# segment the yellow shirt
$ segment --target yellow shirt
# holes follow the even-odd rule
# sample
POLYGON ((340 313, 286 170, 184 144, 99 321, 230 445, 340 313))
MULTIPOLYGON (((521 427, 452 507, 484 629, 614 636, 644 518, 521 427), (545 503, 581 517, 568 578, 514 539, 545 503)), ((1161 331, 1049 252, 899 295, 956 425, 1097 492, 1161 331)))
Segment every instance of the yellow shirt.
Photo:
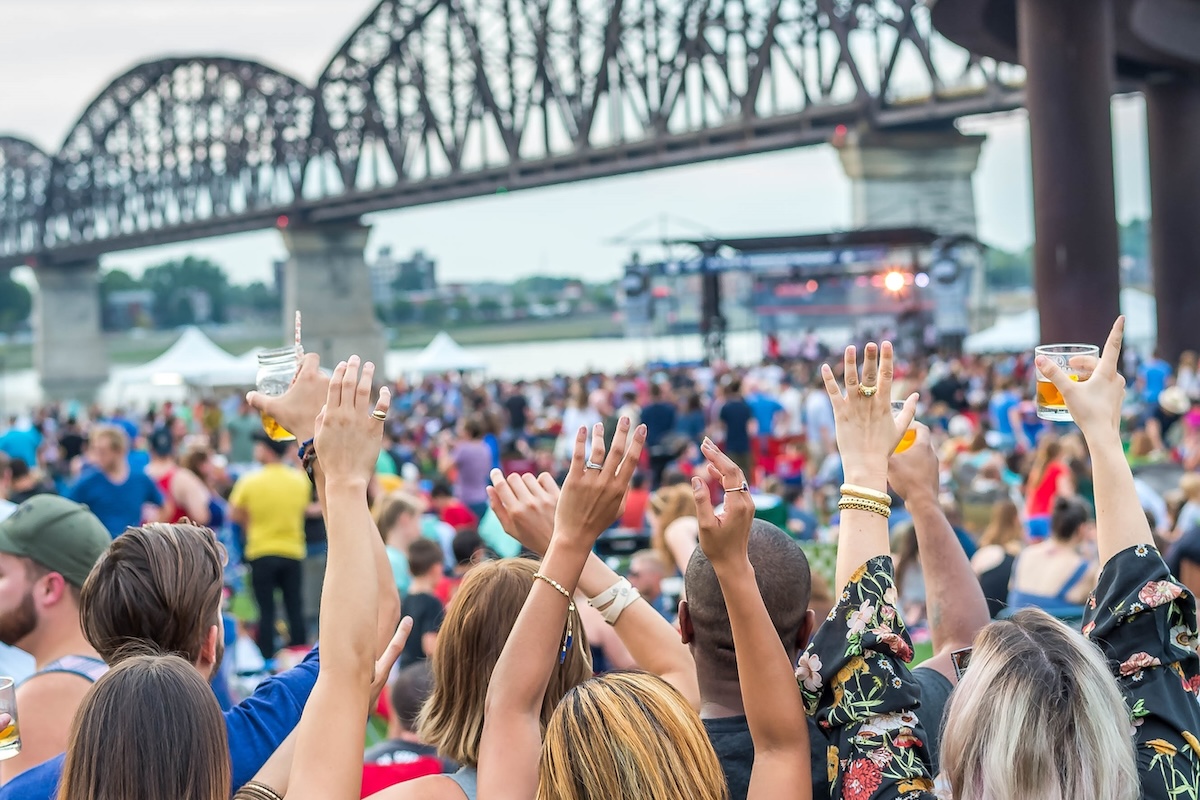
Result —
POLYGON ((305 511, 310 502, 312 487, 306 475, 298 469, 282 464, 267 464, 262 469, 240 478, 230 494, 230 504, 245 511, 248 518, 246 530, 245 560, 250 561, 266 556, 276 556, 293 559, 304 559, 307 551, 304 529, 305 511))

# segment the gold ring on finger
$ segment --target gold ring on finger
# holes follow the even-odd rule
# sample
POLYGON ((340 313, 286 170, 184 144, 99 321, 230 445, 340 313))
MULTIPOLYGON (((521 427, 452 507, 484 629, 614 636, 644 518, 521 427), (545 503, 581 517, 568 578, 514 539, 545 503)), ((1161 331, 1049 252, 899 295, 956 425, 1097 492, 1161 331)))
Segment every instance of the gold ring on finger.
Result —
POLYGON ((381 409, 376 409, 371 412, 371 416, 375 419, 381 421, 386 421, 388 415, 387 412, 381 409))
POLYGON ((878 386, 867 386, 859 383, 858 392, 861 396, 869 398, 875 395, 878 390, 878 386))

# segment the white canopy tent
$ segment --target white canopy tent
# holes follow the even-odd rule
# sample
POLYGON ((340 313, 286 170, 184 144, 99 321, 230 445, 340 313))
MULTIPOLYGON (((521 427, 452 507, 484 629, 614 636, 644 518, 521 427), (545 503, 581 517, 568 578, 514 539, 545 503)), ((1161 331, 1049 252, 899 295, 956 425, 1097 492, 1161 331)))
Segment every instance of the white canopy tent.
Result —
POLYGON ((121 373, 119 377, 122 383, 152 383, 158 385, 186 385, 207 387, 253 385, 257 367, 228 353, 213 342, 198 328, 188 327, 170 348, 158 357, 139 367, 121 373))
MULTIPOLYGON (((1025 352, 1030 351, 1039 344, 1040 318, 1037 309, 1027 311, 1001 318, 992 327, 966 337, 964 344, 965 352, 979 354, 1025 352)), ((1126 317, 1125 342, 1141 352, 1148 352, 1153 349, 1157 334, 1156 328, 1157 322, 1156 302, 1152 295, 1136 289, 1126 288, 1120 294, 1121 311, 1126 317)))
POLYGON ((455 372, 476 372, 485 370, 487 365, 483 360, 470 354, 464 349, 445 331, 439 333, 408 367, 408 371, 423 374, 455 372))

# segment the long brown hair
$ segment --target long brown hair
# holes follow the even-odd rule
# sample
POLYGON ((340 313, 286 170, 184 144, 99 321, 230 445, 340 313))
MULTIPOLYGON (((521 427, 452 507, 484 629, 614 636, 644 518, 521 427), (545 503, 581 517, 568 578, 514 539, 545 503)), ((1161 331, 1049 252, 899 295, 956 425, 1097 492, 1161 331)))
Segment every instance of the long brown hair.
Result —
POLYGON ((729 800, 724 774, 700 719, 678 691, 657 676, 642 672, 616 672, 593 678, 568 691, 546 728, 539 772, 537 800, 729 800), (612 735, 613 721, 619 721, 619 735, 612 735))
POLYGON ((231 790, 231 771, 225 721, 211 689, 195 667, 175 655, 140 655, 128 656, 97 681, 78 708, 71 729, 57 800, 107 800, 111 798, 155 797, 176 800, 227 800, 231 790))
POLYGON ((1035 453, 1026 484, 1027 489, 1031 491, 1035 490, 1040 482, 1049 464, 1060 457, 1062 452, 1061 445, 1057 438, 1051 435, 1045 435, 1040 441, 1035 453))
POLYGON ((679 519, 696 516, 697 512, 693 493, 689 484, 684 483, 659 488, 650 498, 648 505, 656 523, 653 527, 651 544, 668 565, 676 565, 676 558, 667 546, 664 535, 667 527, 679 519))
MULTIPOLYGON (((466 766, 477 766, 484 719, 484 705, 492 672, 530 591, 539 563, 528 559, 513 558, 481 563, 468 573, 448 609, 431 660, 434 676, 434 688, 417 721, 417 732, 423 741, 435 747, 442 756, 466 766)), ((555 665, 543 700, 541 720, 544 727, 567 690, 592 677, 589 646, 583 630, 576 624, 575 638, 564 663, 555 665)))
POLYGON ((978 543, 979 548, 996 544, 1012 555, 1023 546, 1025 533, 1017 505, 1010 499, 1002 499, 995 502, 992 507, 990 519, 978 543))

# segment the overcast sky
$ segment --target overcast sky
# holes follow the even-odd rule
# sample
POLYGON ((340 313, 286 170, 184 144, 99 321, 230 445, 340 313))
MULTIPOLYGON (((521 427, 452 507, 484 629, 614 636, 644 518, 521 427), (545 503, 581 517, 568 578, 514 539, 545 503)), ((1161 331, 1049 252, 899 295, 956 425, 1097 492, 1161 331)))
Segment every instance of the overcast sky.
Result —
MULTIPOLYGON (((439 261, 443 279, 464 280, 545 272, 599 277, 616 275, 630 248, 610 241, 630 231, 656 237, 665 214, 671 236, 706 232, 722 235, 816 231, 848 227, 850 220, 850 192, 833 149, 824 146, 386 213, 368 218, 375 225, 369 250, 388 244, 402 255, 420 247, 439 261)), ((0 133, 20 135, 53 152, 88 102, 114 77, 138 62, 179 54, 227 54, 262 61, 312 84, 340 43, 375 4, 374 0, 0 0, 0 133)), ((1024 248, 1032 239, 1028 139, 1023 113, 965 121, 965 130, 989 134, 974 182, 981 238, 1008 249, 1024 248)), ((103 264, 136 270, 186 252, 211 257, 223 264, 238 282, 267 277, 272 260, 285 255, 278 234, 269 231, 107 256, 103 264)), ((1139 99, 1125 98, 1114 103, 1118 212, 1121 220, 1148 215, 1144 113, 1139 99)))

